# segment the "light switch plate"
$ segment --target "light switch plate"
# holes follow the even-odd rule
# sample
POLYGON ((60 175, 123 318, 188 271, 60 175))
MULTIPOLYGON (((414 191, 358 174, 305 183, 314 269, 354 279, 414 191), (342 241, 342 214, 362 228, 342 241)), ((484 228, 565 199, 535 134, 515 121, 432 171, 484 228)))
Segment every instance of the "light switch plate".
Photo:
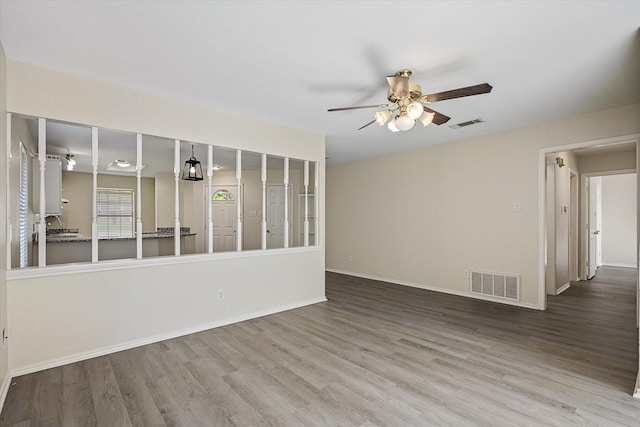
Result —
POLYGON ((512 211, 515 212, 523 212, 524 210, 524 203, 522 202, 513 202, 512 207, 512 211))

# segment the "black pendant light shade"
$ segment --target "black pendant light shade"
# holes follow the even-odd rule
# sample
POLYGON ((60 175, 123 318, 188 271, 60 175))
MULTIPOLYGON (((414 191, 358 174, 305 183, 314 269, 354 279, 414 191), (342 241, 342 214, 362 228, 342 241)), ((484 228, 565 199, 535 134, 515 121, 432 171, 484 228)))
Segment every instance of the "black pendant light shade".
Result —
POLYGON ((192 144, 192 155, 189 160, 185 161, 185 165, 183 169, 182 180, 194 181, 198 181, 203 180, 202 170, 200 161, 196 160, 194 156, 194 147, 192 144))

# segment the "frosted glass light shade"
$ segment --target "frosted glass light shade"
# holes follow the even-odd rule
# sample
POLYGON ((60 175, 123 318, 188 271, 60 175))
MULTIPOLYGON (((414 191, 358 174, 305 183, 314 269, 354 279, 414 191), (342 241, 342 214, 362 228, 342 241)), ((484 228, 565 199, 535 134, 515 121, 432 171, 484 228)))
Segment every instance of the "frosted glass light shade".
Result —
POLYGON ((383 126, 386 122, 391 116, 391 111, 387 110, 383 111, 380 111, 375 113, 375 117, 376 121, 379 125, 379 126, 383 126))
POLYGON ((399 131, 406 131, 412 129, 415 124, 415 120, 409 117, 407 114, 404 113, 400 115, 395 119, 395 125, 399 131))
POLYGON ((406 113, 408 117, 414 120, 418 119, 422 114, 424 110, 424 109, 423 105, 419 102, 414 101, 410 103, 407 107, 407 113, 406 113))
POLYGON ((423 125, 423 127, 425 127, 431 123, 435 115, 434 113, 425 111, 422 114, 419 118, 423 125))
POLYGON ((390 131, 394 132, 399 132, 399 129, 396 127, 395 120, 391 120, 391 122, 390 120, 387 126, 390 131))

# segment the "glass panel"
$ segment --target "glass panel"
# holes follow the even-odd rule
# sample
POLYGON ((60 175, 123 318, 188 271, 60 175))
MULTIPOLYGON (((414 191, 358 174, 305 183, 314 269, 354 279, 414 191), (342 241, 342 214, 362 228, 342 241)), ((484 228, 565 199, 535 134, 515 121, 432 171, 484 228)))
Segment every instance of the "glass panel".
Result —
MULTIPOLYGON (((284 158, 273 156, 267 156, 267 186, 266 203, 267 235, 267 249, 280 248, 284 248, 285 231, 285 227, 284 223, 285 219, 285 198, 284 175, 284 158)), ((293 234, 289 231, 289 239, 293 234)), ((291 204, 289 199, 288 207, 290 208, 291 204)))
POLYGON ((33 189, 32 185, 35 175, 33 159, 37 149, 37 138, 38 128, 37 119, 26 118, 18 115, 12 115, 11 122, 11 157, 9 182, 10 214, 13 233, 11 245, 11 268, 19 268, 37 265, 37 259, 33 259, 33 247, 37 251, 38 244, 33 242, 35 229, 32 196, 33 189))
POLYGON ((262 245, 261 234, 262 210, 262 203, 261 154, 257 153, 244 151, 242 154, 242 189, 243 201, 243 250, 256 250, 261 249, 262 245))
POLYGON ((316 215, 317 215, 316 208, 316 201, 315 194, 317 190, 316 185, 316 178, 315 180, 317 164, 316 162, 309 161, 309 183, 308 210, 309 232, 309 246, 317 245, 316 236, 317 232, 316 215))
POLYGON ((174 140, 152 136, 142 135, 142 155, 144 167, 142 171, 143 180, 142 187, 142 195, 143 257, 174 256, 175 191, 174 166, 174 140))
POLYGON ((214 201, 233 201, 234 199, 233 194, 228 190, 224 189, 220 189, 213 194, 212 199, 214 201))
MULTIPOLYGON (((47 178, 51 178, 45 188, 45 194, 47 209, 51 214, 46 217, 47 234, 46 251, 46 264, 49 265, 91 261, 92 178, 91 171, 91 127, 59 123, 48 120, 46 128, 47 144, 47 178), (60 183, 60 189, 56 188, 55 182, 60 183)), ((34 175, 34 186, 39 187, 37 181, 39 174, 36 168, 34 175)), ((33 253, 35 261, 38 252, 35 244, 33 253)), ((35 134, 37 136, 37 120, 34 120, 35 134)), ((34 212, 38 208, 34 202, 34 212)))
POLYGON ((207 249, 205 237, 206 200, 208 181, 206 173, 207 169, 207 145, 185 142, 181 142, 180 158, 181 178, 179 184, 180 221, 181 233, 181 256, 196 253, 206 253, 207 249))
POLYGON ((98 153, 97 202, 96 207, 98 240, 98 260, 137 258, 137 247, 135 237, 137 179, 136 175, 137 139, 135 134, 117 132, 103 129, 98 129, 98 153))
MULTIPOLYGON (((213 147, 213 162, 214 166, 211 195, 215 194, 219 192, 231 194, 231 198, 226 200, 208 200, 211 205, 212 225, 212 230, 211 234, 213 242, 213 252, 235 251, 237 246, 237 210, 242 201, 241 197, 238 193, 236 174, 236 150, 219 147, 213 147)), ((210 237, 207 231, 207 238, 205 241, 210 237)))
POLYGON ((289 219, 291 226, 292 233, 291 246, 304 246, 304 203, 305 199, 304 196, 305 192, 304 181, 304 161, 296 159, 289 159, 289 177, 292 205, 290 208, 291 215, 289 219))

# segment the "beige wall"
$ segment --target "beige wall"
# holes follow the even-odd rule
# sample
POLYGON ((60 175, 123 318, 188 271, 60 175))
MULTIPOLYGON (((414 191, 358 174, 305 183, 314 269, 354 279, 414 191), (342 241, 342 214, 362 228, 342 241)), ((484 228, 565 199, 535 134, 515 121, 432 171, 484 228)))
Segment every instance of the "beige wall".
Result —
POLYGON ((539 149, 640 132, 640 103, 629 106, 573 117, 514 130, 383 157, 330 167, 327 172, 327 265, 330 269, 468 295, 468 282, 463 275, 465 268, 522 275, 522 304, 540 308, 538 267, 539 221, 538 217, 539 149), (512 212, 512 202, 524 202, 524 212, 512 212))
POLYGON ((602 176, 602 228, 601 232, 602 238, 602 261, 603 265, 623 266, 636 268, 637 264, 637 248, 636 213, 637 177, 635 173, 629 174, 602 176))
MULTIPOLYGON (((10 271, 7 288, 9 303, 7 309, 11 340, 9 368, 11 375, 22 374, 236 321, 324 300, 324 239, 321 231, 318 247, 290 250, 187 256, 178 258, 152 259, 76 267, 59 266, 10 271), (225 289, 225 300, 217 300, 217 289, 225 289), (60 331, 64 331, 64 339, 60 339, 60 331)), ((320 183, 324 182, 324 137, 118 86, 9 60, 7 64, 8 87, 7 108, 12 112, 119 130, 203 143, 314 161, 319 163, 320 183)), ((323 213, 324 195, 322 184, 318 196, 323 213)))
POLYGON ((635 149, 626 151, 609 153, 596 153, 585 156, 578 157, 579 169, 581 174, 606 173, 606 172, 624 170, 636 170, 636 156, 635 149))
MULTIPOLYGON (((569 265, 570 257, 570 238, 571 198, 570 177, 571 171, 578 173, 578 160, 575 154, 569 150, 548 154, 546 160, 546 228, 546 276, 545 281, 547 294, 556 295, 558 290, 570 282, 570 269, 569 265), (562 158, 564 166, 559 167, 557 159, 562 158)), ((578 251, 577 247, 572 250, 578 251)))

